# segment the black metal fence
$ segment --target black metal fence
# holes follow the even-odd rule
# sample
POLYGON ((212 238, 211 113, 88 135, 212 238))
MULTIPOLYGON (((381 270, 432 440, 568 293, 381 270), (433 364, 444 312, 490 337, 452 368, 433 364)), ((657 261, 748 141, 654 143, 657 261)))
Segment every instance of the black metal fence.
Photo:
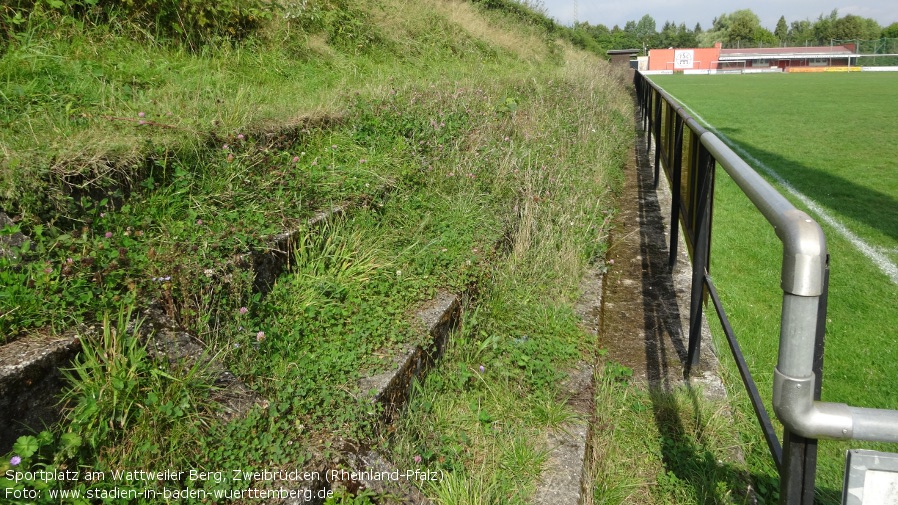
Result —
MULTIPOLYGON (((710 301, 719 320, 772 458, 780 474, 780 503, 811 505, 814 498, 817 440, 803 437, 786 429, 781 444, 759 393, 709 272, 715 177, 718 161, 706 145, 706 136, 713 136, 687 113, 674 99, 640 73, 636 71, 634 81, 642 126, 650 146, 654 142, 654 185, 658 185, 662 167, 670 185, 672 197, 669 264, 672 268, 676 260, 679 237, 678 220, 682 227, 693 268, 689 317, 688 354, 684 372, 687 377, 699 361, 703 307, 710 301)), ((823 294, 819 297, 813 370, 816 379, 813 400, 819 400, 820 394, 826 314, 828 274, 828 261, 823 276, 823 294)))

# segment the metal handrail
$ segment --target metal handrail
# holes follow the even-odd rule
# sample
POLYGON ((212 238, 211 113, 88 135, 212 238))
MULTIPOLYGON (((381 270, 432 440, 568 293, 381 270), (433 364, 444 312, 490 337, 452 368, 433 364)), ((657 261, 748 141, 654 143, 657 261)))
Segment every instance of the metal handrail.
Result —
MULTIPOLYGON (((898 442, 898 411, 857 407, 820 401, 820 383, 816 378, 821 375, 828 289, 828 255, 825 236, 819 224, 807 214, 794 206, 715 135, 702 127, 668 94, 637 71, 634 80, 644 129, 655 142, 655 185, 659 178, 659 166, 663 165, 673 187, 672 224, 676 214, 685 231, 693 265, 693 279, 686 375, 698 361, 703 298, 710 293, 772 455, 781 473, 781 503, 812 503, 816 460, 816 438, 898 442), (784 427, 784 443, 789 450, 782 451, 751 377, 708 272, 715 167, 719 164, 772 226, 783 245, 781 280, 783 296, 778 358, 774 371, 773 408, 784 427), (687 128, 694 147, 686 155, 685 164, 689 167, 686 186, 693 189, 692 198, 682 203, 683 137, 687 128), (666 128, 667 145, 661 128, 666 128), (665 111, 666 124, 661 125, 665 111)), ((676 258, 677 226, 673 223, 671 233, 671 265, 676 258)))

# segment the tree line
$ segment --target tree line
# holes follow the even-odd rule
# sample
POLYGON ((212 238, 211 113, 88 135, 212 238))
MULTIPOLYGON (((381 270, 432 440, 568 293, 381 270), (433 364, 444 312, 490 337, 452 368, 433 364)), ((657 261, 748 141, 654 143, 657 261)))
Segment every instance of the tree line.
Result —
POLYGON ((816 21, 800 20, 789 22, 782 15, 773 31, 761 26, 760 18, 749 8, 717 16, 706 31, 698 23, 691 29, 683 23, 665 22, 659 32, 655 20, 647 14, 637 21, 628 21, 622 28, 617 25, 611 28, 601 24, 593 25, 587 22, 579 22, 573 25, 570 38, 577 46, 599 53, 612 49, 644 49, 678 47, 710 47, 719 41, 726 48, 749 47, 804 46, 830 45, 832 41, 867 40, 898 38, 898 21, 883 28, 876 20, 849 14, 840 17, 836 9, 828 15, 821 14, 816 21))

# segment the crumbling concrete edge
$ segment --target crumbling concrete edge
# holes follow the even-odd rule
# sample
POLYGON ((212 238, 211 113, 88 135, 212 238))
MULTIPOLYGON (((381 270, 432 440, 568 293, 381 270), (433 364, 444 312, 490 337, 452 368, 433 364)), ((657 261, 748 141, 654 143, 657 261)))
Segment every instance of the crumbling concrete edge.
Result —
MULTIPOLYGON (((405 348, 393 358, 392 363, 387 371, 359 379, 357 383, 361 397, 379 406, 378 428, 382 430, 394 422, 408 401, 415 380, 423 379, 445 350, 450 333, 459 324, 461 316, 461 296, 441 289, 433 299, 425 303, 415 314, 429 337, 425 344, 405 348)), ((396 481, 372 478, 377 475, 391 474, 398 471, 397 467, 377 451, 369 448, 361 451, 344 451, 341 463, 349 473, 355 473, 356 479, 331 482, 327 479, 306 482, 296 490, 296 497, 282 501, 282 505, 318 505, 324 502, 321 491, 337 487, 353 492, 364 489, 377 493, 382 503, 413 503, 421 505, 430 505, 430 501, 419 492, 415 486, 400 480, 396 481)), ((315 475, 328 475, 328 465, 316 464, 316 468, 306 470, 315 475)))

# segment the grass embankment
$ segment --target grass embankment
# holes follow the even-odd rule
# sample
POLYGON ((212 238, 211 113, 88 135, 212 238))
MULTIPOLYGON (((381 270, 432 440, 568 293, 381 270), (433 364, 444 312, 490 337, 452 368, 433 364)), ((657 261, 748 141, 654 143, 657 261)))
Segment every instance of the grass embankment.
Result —
MULTIPOLYGON (((891 167, 898 152, 890 124, 898 110, 890 93, 898 79, 895 75, 858 74, 852 75, 782 75, 695 77, 657 77, 653 79, 756 159, 770 168, 894 264, 898 258, 898 222, 891 218, 898 202, 898 176, 891 167)), ((850 241, 783 189, 781 193, 818 220, 824 229, 831 258, 831 271, 822 395, 823 400, 888 409, 898 408, 895 384, 894 328, 898 325, 898 286, 850 241)), ((777 357, 781 295, 779 288, 780 245, 772 229, 727 176, 719 170, 714 221, 711 270, 756 381, 771 413, 772 370, 777 357)), ((876 447, 866 443, 822 441, 820 445, 818 492, 822 503, 839 503, 844 469, 844 451, 849 448, 876 447)), ((742 434, 748 447, 753 447, 755 472, 776 476, 757 431, 742 434)), ((730 384, 735 393, 741 388, 738 375, 732 370, 730 384)), ((746 399, 741 410, 746 420, 754 417, 746 399)), ((895 446, 878 446, 880 450, 895 452, 895 446)))
POLYGON ((595 342, 584 336, 572 308, 586 265, 602 256, 615 181, 631 138, 630 103, 620 79, 600 60, 568 49, 516 8, 485 10, 465 2, 307 2, 278 9, 238 41, 196 38, 179 44, 114 15, 87 20, 81 12, 33 11, 30 18, 17 22, 0 61, 2 110, 0 202, 30 240, 30 247, 3 259, 0 316, 4 341, 63 331, 76 324, 105 320, 98 339, 88 338, 71 374, 66 420, 58 427, 21 439, 0 465, 3 470, 78 469, 80 479, 33 478, 3 486, 53 504, 48 490, 216 490, 275 487, 271 481, 234 482, 231 470, 294 469, 338 452, 335 440, 381 445, 400 468, 443 470, 445 478, 421 486, 441 503, 521 503, 528 499, 545 453, 537 433, 567 415, 554 400, 563 367, 579 359, 593 360, 595 342), (441 364, 418 389, 408 415, 384 441, 374 434, 375 413, 356 384, 359 377, 382 369, 380 358, 420 337, 411 314, 439 288, 461 292, 477 288, 441 364), (140 308, 150 300, 161 300, 167 311, 270 404, 226 425, 217 419, 204 369, 168 369, 145 352, 127 325, 128 306, 140 308), (266 236, 299 229, 295 264, 264 298, 253 292, 251 274, 238 267, 240 253, 265 246, 266 236), (160 468, 224 473, 147 482, 111 473, 160 468), (305 225, 307 217, 347 200, 360 205, 319 229, 305 225), (104 472, 101 479, 84 480, 87 471, 104 472))

